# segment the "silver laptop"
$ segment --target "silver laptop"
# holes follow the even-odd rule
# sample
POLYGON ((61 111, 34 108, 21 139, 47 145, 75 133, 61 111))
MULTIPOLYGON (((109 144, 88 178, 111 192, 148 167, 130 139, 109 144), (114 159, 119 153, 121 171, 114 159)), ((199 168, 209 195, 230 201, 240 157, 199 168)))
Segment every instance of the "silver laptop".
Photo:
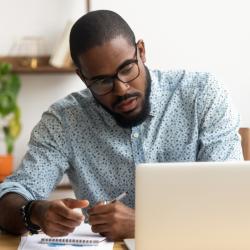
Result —
POLYGON ((141 164, 136 167, 136 229, 135 236, 136 250, 244 250, 250 249, 250 162, 198 162, 194 163, 173 163, 141 164))

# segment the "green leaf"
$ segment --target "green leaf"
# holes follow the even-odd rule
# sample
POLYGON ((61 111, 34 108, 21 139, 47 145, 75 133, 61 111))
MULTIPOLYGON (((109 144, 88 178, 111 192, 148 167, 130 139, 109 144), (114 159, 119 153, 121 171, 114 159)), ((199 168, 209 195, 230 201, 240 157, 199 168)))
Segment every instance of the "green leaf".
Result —
POLYGON ((12 65, 8 63, 0 63, 0 118, 6 119, 7 123, 3 129, 4 135, 4 139, 6 146, 6 150, 8 153, 12 153, 14 148, 14 144, 15 140, 20 133, 21 128, 20 119, 20 110, 17 104, 17 97, 20 90, 21 84, 20 78, 10 70, 12 70, 12 65), (13 116, 10 115, 13 114, 13 116))
POLYGON ((15 100, 16 102, 15 98, 11 92, 6 92, 4 93, 0 93, 0 113, 2 117, 4 117, 9 114, 15 111, 16 105, 15 100))
POLYGON ((20 81, 19 77, 16 75, 14 74, 10 76, 9 86, 8 87, 9 91, 11 91, 16 97, 20 89, 21 84, 20 81))
POLYGON ((7 148, 7 152, 8 154, 12 154, 14 149, 14 140, 11 136, 7 135, 6 137, 5 135, 5 141, 7 148))
POLYGON ((15 139, 17 138, 19 134, 21 129, 21 125, 19 121, 15 115, 10 121, 8 127, 9 125, 9 134, 11 137, 11 138, 15 139))
POLYGON ((12 69, 12 65, 8 63, 0 63, 0 76, 3 75, 9 74, 10 73, 12 69))

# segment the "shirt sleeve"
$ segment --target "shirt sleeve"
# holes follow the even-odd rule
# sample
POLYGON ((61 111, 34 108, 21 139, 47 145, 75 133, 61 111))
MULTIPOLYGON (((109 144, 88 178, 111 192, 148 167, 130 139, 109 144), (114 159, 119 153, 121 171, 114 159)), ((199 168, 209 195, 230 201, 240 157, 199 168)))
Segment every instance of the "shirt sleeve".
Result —
POLYGON ((68 139, 65 132, 64 123, 60 114, 52 109, 44 113, 40 122, 35 127, 32 132, 29 144, 29 149, 23 159, 19 168, 10 177, 6 178, 5 182, 0 185, 0 197, 9 192, 14 192, 19 194, 29 200, 32 199, 46 199, 50 193, 60 181, 63 175, 69 168, 69 146, 68 139))
POLYGON ((217 83, 216 79, 212 75, 208 75, 206 84, 202 86, 198 98, 199 134, 199 148, 197 158, 198 161, 213 161, 236 160, 242 160, 243 158, 240 140, 240 136, 238 132, 240 119, 239 115, 233 107, 230 99, 227 93, 223 87, 217 83))

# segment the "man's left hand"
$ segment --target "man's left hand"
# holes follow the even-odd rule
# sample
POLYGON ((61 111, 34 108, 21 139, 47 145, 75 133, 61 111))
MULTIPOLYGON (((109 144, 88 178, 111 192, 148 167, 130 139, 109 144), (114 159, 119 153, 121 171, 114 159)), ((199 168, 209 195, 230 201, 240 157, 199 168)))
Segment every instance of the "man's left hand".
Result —
POLYGON ((129 208, 122 203, 118 201, 104 205, 104 203, 99 203, 90 209, 88 210, 89 218, 89 223, 92 227, 92 231, 96 233, 100 233, 102 235, 106 237, 110 240, 115 241, 121 240, 127 238, 134 238, 135 222, 135 213, 134 209, 129 208))

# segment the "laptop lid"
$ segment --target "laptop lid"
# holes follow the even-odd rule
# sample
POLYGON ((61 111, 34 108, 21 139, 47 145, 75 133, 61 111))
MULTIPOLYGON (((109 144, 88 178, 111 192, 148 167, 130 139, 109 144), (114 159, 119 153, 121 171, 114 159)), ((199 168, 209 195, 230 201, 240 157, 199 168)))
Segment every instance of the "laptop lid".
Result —
POLYGON ((197 162, 193 163, 165 163, 143 164, 138 165, 136 169, 136 230, 135 232, 136 250, 151 250, 155 249, 159 250, 163 249, 176 250, 241 250, 250 249, 250 162, 197 162))

